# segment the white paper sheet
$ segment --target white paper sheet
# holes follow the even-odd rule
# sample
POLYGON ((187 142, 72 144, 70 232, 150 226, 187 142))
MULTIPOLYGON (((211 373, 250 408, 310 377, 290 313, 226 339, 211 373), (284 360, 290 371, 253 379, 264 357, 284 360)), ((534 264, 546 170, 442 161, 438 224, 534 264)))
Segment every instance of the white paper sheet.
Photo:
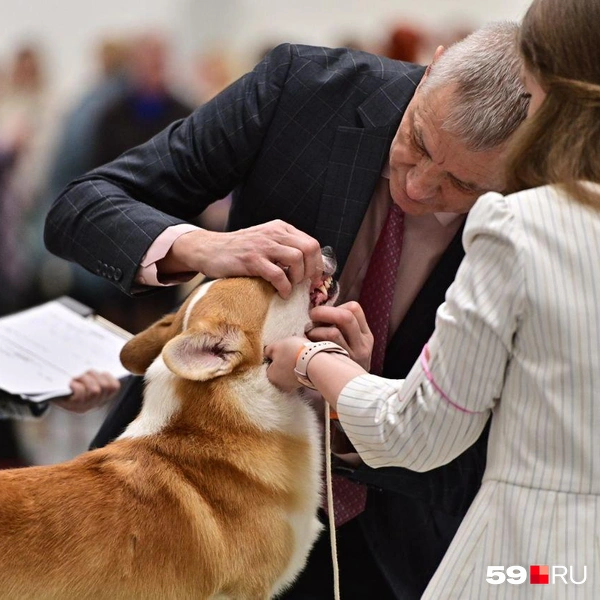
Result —
POLYGON ((24 396, 37 402, 72 393, 69 387, 70 380, 90 369, 106 371, 119 379, 129 374, 119 362, 119 353, 127 339, 90 318, 85 318, 57 301, 53 301, 0 319, 0 388, 10 393, 24 396))

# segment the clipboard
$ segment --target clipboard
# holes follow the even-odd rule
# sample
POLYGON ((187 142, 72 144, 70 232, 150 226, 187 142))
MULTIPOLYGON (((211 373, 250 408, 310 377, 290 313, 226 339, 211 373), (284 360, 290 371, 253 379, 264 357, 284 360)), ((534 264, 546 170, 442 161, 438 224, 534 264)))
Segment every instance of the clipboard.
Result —
POLYGON ((0 318, 0 397, 10 398, 35 404, 70 395, 69 382, 89 369, 108 372, 120 380, 130 374, 120 363, 119 354, 123 346, 133 335, 96 314, 92 309, 68 296, 64 296, 55 300, 0 318))

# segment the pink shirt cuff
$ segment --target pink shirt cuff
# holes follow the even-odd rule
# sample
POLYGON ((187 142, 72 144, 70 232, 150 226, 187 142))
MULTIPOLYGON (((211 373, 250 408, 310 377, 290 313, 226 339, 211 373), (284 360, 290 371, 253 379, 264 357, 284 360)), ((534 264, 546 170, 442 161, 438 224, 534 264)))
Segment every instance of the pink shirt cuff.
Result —
POLYGON ((156 263, 160 260, 165 257, 175 241, 182 235, 189 232, 201 229, 191 224, 181 224, 169 227, 162 232, 154 241, 142 259, 141 264, 139 268, 135 279, 136 283, 148 286, 166 286, 178 284, 191 280, 196 274, 187 272, 180 274, 176 273, 160 276, 160 281, 156 263))

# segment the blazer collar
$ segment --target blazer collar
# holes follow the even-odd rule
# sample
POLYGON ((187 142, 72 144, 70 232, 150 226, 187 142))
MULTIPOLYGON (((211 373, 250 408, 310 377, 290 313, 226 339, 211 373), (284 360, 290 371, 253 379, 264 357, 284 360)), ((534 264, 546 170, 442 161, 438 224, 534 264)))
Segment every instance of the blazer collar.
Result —
POLYGON ((383 85, 360 105, 357 110, 364 126, 377 128, 387 126, 393 123, 398 126, 406 108, 425 72, 425 67, 419 66, 414 66, 401 75, 387 82, 383 85))

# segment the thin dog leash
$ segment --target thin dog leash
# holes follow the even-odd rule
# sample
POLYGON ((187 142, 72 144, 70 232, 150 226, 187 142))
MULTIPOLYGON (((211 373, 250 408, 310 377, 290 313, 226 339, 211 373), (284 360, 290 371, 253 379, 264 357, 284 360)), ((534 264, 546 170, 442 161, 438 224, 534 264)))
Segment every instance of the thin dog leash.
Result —
POLYGON ((330 539, 333 574, 334 596, 335 600, 340 600, 339 569, 337 550, 336 530, 333 498, 332 481, 331 448, 331 417, 332 415, 330 406, 325 400, 325 458, 326 480, 326 493, 328 512, 328 519, 330 539))

